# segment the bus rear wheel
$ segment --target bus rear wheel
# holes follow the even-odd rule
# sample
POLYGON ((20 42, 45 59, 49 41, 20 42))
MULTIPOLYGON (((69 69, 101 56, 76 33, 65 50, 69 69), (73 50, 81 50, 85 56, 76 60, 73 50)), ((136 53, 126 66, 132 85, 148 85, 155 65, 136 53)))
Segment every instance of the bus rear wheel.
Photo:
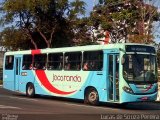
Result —
POLYGON ((84 103, 92 105, 98 105, 99 103, 99 96, 97 90, 93 88, 89 88, 86 92, 85 94, 84 103))
POLYGON ((26 88, 26 95, 29 97, 34 97, 35 95, 35 89, 33 84, 31 83, 29 83, 26 88))

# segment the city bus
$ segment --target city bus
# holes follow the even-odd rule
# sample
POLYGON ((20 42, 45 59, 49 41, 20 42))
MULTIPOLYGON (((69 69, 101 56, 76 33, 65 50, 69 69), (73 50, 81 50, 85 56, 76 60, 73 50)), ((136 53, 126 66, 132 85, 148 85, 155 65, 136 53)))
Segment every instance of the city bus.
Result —
POLYGON ((84 100, 85 103, 93 105, 96 105, 100 102, 116 103, 120 104, 132 102, 155 101, 157 97, 158 86, 157 83, 157 72, 156 49, 152 46, 140 44, 122 43, 120 44, 96 45, 81 46, 58 48, 52 48, 32 50, 20 51, 6 52, 4 56, 3 75, 3 88, 13 91, 16 91, 25 94, 29 97, 33 97, 36 95, 44 95, 51 96, 77 99, 84 100))

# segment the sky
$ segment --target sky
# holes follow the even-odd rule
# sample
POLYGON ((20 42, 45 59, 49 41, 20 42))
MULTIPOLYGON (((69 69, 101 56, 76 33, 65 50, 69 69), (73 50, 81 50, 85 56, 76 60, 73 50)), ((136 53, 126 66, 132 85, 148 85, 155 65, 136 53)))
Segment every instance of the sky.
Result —
POLYGON ((86 2, 86 8, 87 12, 86 15, 88 16, 93 7, 93 0, 82 0, 86 2))

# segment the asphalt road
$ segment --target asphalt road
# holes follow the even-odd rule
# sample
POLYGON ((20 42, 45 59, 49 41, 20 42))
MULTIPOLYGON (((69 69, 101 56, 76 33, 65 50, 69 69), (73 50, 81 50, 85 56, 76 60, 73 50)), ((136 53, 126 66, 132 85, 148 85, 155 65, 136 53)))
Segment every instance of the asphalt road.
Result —
POLYGON ((100 106, 92 106, 86 105, 81 101, 51 97, 44 96, 33 98, 29 98, 24 95, 6 90, 1 87, 0 88, 0 119, 5 120, 98 120, 115 119, 119 120, 134 119, 146 119, 150 120, 155 119, 159 120, 160 118, 160 102, 144 103, 131 103, 124 107, 121 107, 117 105, 113 104, 100 104, 100 106))

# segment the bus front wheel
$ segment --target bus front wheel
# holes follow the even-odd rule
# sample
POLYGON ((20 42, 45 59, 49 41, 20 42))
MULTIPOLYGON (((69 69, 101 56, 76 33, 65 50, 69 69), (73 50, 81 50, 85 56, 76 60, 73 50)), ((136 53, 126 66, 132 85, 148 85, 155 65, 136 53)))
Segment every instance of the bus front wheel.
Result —
POLYGON ((93 88, 89 88, 86 92, 85 94, 84 103, 86 103, 92 105, 98 105, 99 103, 99 96, 97 90, 93 88))
POLYGON ((32 83, 28 83, 30 84, 27 84, 26 91, 26 95, 29 97, 34 97, 35 95, 35 89, 33 84, 32 83))

